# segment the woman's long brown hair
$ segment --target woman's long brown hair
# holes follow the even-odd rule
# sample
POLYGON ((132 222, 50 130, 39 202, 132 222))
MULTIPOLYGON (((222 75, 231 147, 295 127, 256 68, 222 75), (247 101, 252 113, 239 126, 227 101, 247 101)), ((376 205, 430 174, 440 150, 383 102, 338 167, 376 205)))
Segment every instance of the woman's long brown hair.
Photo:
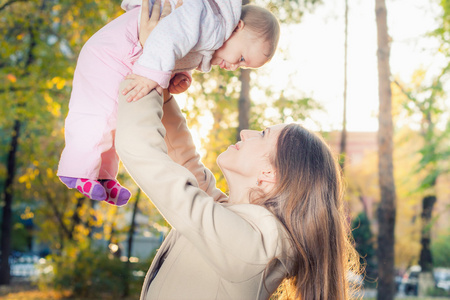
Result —
POLYGON ((274 213, 285 227, 290 235, 293 249, 290 259, 291 273, 282 286, 292 291, 281 291, 282 295, 304 300, 317 300, 322 299, 345 300, 350 298, 350 292, 347 277, 350 270, 359 271, 359 261, 357 253, 351 243, 350 234, 343 209, 343 192, 339 167, 329 148, 320 137, 297 124, 289 124, 282 130, 278 139, 276 152, 271 159, 277 175, 277 186, 273 192, 253 202, 266 207, 274 213))

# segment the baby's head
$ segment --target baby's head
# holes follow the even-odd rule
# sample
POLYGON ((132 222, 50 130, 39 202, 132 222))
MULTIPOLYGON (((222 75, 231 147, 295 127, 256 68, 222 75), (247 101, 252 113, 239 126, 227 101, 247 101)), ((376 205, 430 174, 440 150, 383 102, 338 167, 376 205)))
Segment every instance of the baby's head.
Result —
POLYGON ((211 65, 218 65, 222 68, 233 71, 240 67, 245 68, 259 68, 269 61, 273 56, 277 47, 280 34, 280 26, 278 21, 274 15, 266 9, 255 5, 243 5, 240 20, 234 31, 230 37, 214 54, 211 61, 211 65))

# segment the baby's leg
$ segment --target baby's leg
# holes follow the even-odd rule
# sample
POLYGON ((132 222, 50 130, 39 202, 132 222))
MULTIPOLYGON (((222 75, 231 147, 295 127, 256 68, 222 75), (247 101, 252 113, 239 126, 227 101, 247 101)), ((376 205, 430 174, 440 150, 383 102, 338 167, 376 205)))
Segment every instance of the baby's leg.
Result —
POLYGON ((130 198, 131 194, 127 189, 123 187, 115 180, 102 180, 99 182, 101 182, 108 195, 107 199, 105 201, 112 205, 121 206, 126 204, 130 198))
POLYGON ((110 188, 96 180, 100 179, 109 180, 114 183, 117 174, 119 161, 114 146, 114 140, 117 106, 118 87, 123 78, 131 72, 132 65, 139 56, 142 50, 139 42, 137 25, 139 17, 139 9, 135 9, 122 15, 105 26, 90 39, 83 48, 79 56, 74 76, 72 92, 69 107, 69 113, 66 119, 65 126, 66 145, 61 156, 57 174, 64 183, 70 188, 76 188, 85 195, 95 200, 107 200, 117 205, 124 205, 130 197, 130 192, 117 184, 110 188))
POLYGON ((97 200, 102 201, 107 198, 107 194, 105 189, 100 182, 95 180, 75 178, 69 177, 59 176, 60 180, 69 188, 75 188, 83 194, 93 200, 97 200))
POLYGON ((139 14, 139 8, 121 16, 104 27, 92 37, 83 48, 80 54, 74 76, 72 92, 69 107, 69 113, 66 119, 65 128, 66 144, 61 157, 58 169, 58 176, 95 180, 102 179, 115 179, 117 174, 118 160, 114 147, 115 121, 116 123, 118 87, 121 81, 131 70, 133 59, 137 59, 141 50, 137 34, 137 22, 139 14))

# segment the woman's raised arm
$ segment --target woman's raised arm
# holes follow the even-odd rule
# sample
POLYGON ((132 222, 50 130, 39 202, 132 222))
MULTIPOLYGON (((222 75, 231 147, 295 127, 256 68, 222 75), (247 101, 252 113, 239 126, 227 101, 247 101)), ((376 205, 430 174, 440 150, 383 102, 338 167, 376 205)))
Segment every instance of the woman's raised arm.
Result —
POLYGON ((168 154, 172 160, 188 169, 196 178, 200 188, 213 198, 216 202, 226 202, 228 197, 217 188, 215 179, 211 171, 204 166, 200 160, 200 156, 197 152, 190 131, 187 126, 185 117, 183 115, 175 99, 171 98, 163 107, 163 112, 162 123, 166 130, 165 140, 168 150, 168 154))

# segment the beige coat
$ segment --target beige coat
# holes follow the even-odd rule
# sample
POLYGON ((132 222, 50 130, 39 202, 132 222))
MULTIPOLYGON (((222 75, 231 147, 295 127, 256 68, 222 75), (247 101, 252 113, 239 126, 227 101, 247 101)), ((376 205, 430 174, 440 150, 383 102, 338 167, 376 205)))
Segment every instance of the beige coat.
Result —
MULTIPOLYGON (((249 204, 230 205, 222 202, 227 201, 226 195, 216 188, 213 174, 201 164, 183 115, 174 99, 164 105, 164 119, 162 98, 154 91, 137 102, 127 103, 124 96, 119 96, 119 102, 116 141, 116 147, 120 157, 131 176, 147 195, 173 228, 161 246, 146 276, 141 295, 141 300, 158 299, 267 299, 287 274, 286 255, 288 244, 285 231, 277 219, 266 209, 260 206, 249 204)), ((121 90, 125 87, 122 82, 121 90)))

